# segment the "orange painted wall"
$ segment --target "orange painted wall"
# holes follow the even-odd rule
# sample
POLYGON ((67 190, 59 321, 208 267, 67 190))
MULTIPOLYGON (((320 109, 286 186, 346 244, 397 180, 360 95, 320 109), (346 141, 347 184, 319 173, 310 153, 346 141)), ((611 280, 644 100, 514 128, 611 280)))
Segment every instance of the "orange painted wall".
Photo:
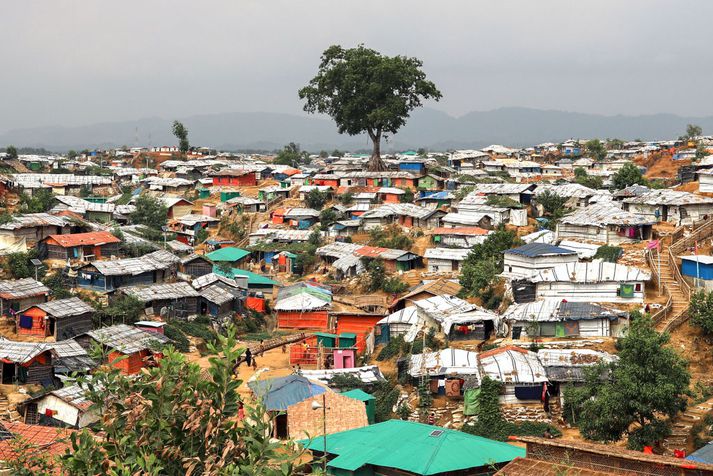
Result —
POLYGON ((339 315, 337 319, 337 334, 348 333, 353 333, 357 335, 356 345, 359 353, 363 353, 366 349, 366 337, 371 331, 379 320, 383 319, 383 316, 345 315, 339 315))
POLYGON ((45 322, 44 319, 47 313, 36 307, 28 309, 20 314, 24 315, 31 316, 33 320, 33 324, 31 329, 25 329, 20 327, 19 324, 20 316, 16 316, 16 328, 18 335, 46 336, 45 322))
POLYGON ((310 329, 327 330, 329 327, 329 318, 328 313, 325 309, 324 311, 300 312, 277 311, 277 320, 279 328, 304 329, 310 329))

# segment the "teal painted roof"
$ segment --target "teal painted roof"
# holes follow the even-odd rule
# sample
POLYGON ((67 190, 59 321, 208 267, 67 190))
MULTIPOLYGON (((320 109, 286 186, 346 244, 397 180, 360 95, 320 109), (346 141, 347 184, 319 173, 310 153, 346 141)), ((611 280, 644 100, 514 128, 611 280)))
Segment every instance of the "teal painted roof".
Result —
POLYGON ((249 251, 234 247, 225 247, 212 252, 206 255, 207 258, 214 262, 234 262, 239 260, 251 254, 249 251))
MULTIPOLYGON (((366 465, 383 466, 422 475, 430 475, 487 466, 491 464, 508 462, 517 457, 525 457, 525 449, 502 442, 491 440, 457 431, 420 423, 397 420, 390 420, 385 422, 356 429, 328 435, 326 439, 327 453, 337 456, 327 464, 332 467, 349 471, 354 471, 366 465)), ((302 441, 310 450, 323 451, 325 446, 321 437, 311 441, 307 440, 302 441)))
POLYGON ((345 392, 343 392, 342 395, 358 400, 363 401, 375 400, 375 397, 372 395, 367 393, 360 389, 356 389, 345 392))
POLYGON ((217 266, 213 266, 213 272, 219 275, 228 277, 233 278, 236 276, 246 276, 248 279, 248 285, 279 285, 279 283, 265 276, 255 273, 241 269, 233 268, 227 273, 223 273, 219 270, 217 266))

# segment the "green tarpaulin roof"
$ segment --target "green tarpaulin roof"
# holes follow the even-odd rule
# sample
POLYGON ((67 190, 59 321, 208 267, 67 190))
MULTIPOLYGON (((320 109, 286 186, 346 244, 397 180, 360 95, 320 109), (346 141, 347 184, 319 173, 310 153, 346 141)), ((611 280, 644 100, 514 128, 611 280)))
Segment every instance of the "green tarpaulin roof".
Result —
MULTIPOLYGON (((391 420, 381 423, 343 432, 327 435, 327 453, 338 456, 329 462, 329 466, 349 471, 353 471, 365 465, 372 465, 398 469, 420 475, 430 475, 447 472, 483 467, 495 463, 508 462, 517 457, 525 457, 525 449, 513 446, 509 444, 435 426, 399 420, 391 420)), ((302 441, 310 450, 324 451, 323 438, 317 438, 312 441, 306 440, 302 441)))
POLYGON ((343 392, 342 395, 358 400, 363 401, 375 400, 375 397, 359 389, 356 389, 345 392, 343 392))
POLYGON ((205 256, 212 261, 216 262, 220 262, 224 261, 231 262, 237 261, 251 254, 250 252, 239 248, 233 247, 225 247, 212 252, 205 256))

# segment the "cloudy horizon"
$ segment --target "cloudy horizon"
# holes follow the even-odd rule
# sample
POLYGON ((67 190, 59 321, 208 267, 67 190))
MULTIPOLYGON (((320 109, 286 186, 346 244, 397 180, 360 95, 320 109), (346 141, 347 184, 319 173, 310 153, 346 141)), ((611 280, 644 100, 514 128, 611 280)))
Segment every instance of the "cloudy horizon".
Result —
POLYGON ((337 4, 326 0, 282 1, 129 1, 110 3, 74 0, 63 2, 7 2, 0 20, 0 39, 4 68, 0 100, 5 114, 0 115, 0 130, 53 125, 71 126, 154 117, 183 117, 203 114, 258 111, 303 114, 297 92, 315 72, 321 52, 332 43, 350 47, 360 43, 388 54, 415 56, 423 60, 425 71, 444 93, 443 101, 426 105, 454 116, 506 107, 520 107, 612 115, 670 113, 686 116, 713 116, 713 87, 706 81, 711 69, 708 46, 713 38, 708 23, 713 3, 701 1, 630 0, 624 3, 611 0, 572 2, 564 0, 485 2, 450 1, 446 5, 419 1, 366 1, 337 4))

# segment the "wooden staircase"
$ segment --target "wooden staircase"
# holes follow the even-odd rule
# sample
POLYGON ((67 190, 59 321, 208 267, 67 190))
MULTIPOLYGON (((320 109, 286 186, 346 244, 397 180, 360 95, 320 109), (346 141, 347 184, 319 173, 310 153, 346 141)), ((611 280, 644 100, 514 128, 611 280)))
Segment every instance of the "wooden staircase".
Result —
POLYGON ((689 234, 685 234, 688 227, 679 227, 668 237, 662 241, 661 249, 655 253, 649 251, 646 255, 647 261, 657 285, 660 281, 662 287, 669 299, 665 306, 652 316, 657 330, 661 332, 670 332, 688 319, 688 308, 693 290, 683 278, 679 268, 679 256, 685 253, 697 243, 713 236, 713 218, 694 223, 689 234))
POLYGON ((22 420, 22 416, 18 413, 14 404, 11 404, 5 395, 0 394, 0 420, 8 421, 13 422, 22 420))
MULTIPOLYGON (((681 285, 677 280, 669 259, 662 252, 660 268, 660 276, 657 277, 661 282, 662 287, 666 292, 670 299, 667 307, 663 309, 663 313, 654 316, 657 331, 662 332, 671 330, 678 323, 685 320, 685 315, 688 311, 689 299, 686 292, 682 289, 681 285)), ((658 259, 655 264, 658 265, 658 259)))
POLYGON ((683 413, 675 417, 672 422, 672 434, 663 441, 663 446, 665 453, 671 455, 675 449, 684 449, 688 454, 693 448, 693 436, 692 431, 694 426, 705 418, 705 416, 713 412, 713 398, 699 404, 690 407, 683 413))

